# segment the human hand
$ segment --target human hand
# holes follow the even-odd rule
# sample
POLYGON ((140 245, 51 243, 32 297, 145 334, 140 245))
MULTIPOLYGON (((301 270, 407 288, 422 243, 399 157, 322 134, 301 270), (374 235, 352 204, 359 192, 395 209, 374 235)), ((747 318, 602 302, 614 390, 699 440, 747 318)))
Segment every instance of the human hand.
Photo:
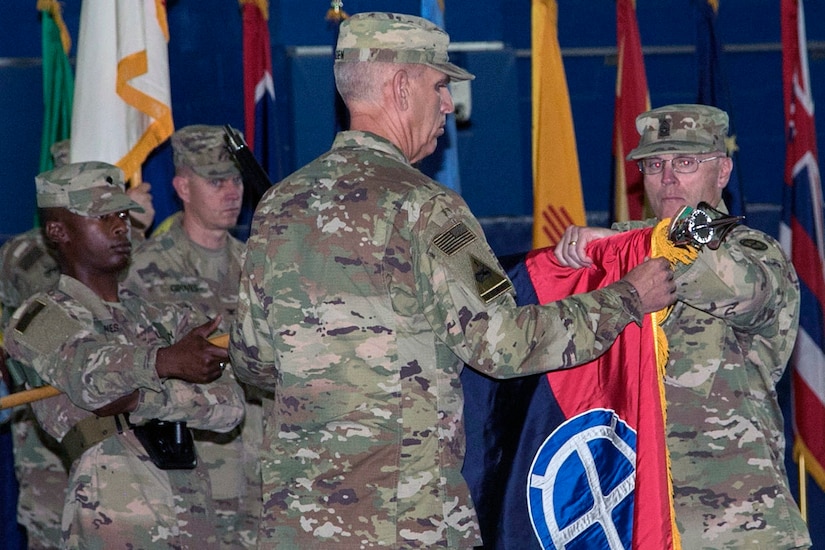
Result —
POLYGON ((139 185, 128 188, 126 192, 130 199, 139 204, 144 210, 143 214, 135 211, 130 212, 133 226, 140 231, 144 231, 151 226, 154 218, 155 212, 153 205, 151 192, 151 184, 142 181, 139 185))
POLYGON ((156 370, 160 378, 176 378, 193 383, 209 383, 219 378, 229 361, 227 349, 212 344, 208 339, 209 335, 217 329, 221 321, 221 315, 195 328, 174 344, 158 350, 156 361, 156 370))
POLYGON ((592 241, 611 236, 619 232, 607 228, 589 227, 572 225, 567 227, 561 239, 557 244, 554 251, 557 261, 563 266, 575 268, 589 267, 593 263, 591 258, 587 255, 586 250, 587 245, 592 241))
POLYGON ((668 260, 660 257, 646 260, 635 267, 621 279, 633 285, 639 295, 642 313, 648 313, 660 310, 676 302, 676 286, 672 269, 668 260))

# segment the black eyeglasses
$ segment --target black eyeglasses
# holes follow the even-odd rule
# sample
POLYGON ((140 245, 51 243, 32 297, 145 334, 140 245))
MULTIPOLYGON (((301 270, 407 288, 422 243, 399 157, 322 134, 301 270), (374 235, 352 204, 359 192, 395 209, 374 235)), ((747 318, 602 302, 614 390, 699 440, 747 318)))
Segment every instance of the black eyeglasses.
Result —
MULTIPOLYGON (((694 157, 680 156, 674 158, 669 161, 674 172, 685 174, 697 172, 700 164, 709 161, 725 157, 717 156, 700 159, 694 157)), ((653 175, 661 173, 668 161, 660 158, 651 157, 638 161, 638 166, 641 172, 647 175, 653 175)))

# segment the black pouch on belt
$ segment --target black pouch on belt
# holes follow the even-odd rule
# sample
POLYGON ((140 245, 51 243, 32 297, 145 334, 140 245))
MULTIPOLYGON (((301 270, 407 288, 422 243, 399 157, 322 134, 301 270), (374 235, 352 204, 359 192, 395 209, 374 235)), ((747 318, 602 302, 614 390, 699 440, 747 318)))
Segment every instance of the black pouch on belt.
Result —
POLYGON ((133 431, 154 464, 159 468, 164 470, 191 469, 195 468, 197 464, 197 458, 191 431, 186 426, 186 422, 172 422, 153 419, 134 427, 133 431))

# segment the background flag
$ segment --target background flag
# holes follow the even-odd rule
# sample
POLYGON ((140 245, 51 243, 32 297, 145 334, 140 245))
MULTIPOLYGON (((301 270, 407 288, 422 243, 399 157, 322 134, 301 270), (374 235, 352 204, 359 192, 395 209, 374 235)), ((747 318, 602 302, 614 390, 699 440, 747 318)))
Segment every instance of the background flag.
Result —
MULTIPOLYGON (((272 51, 268 24, 269 16, 268 0, 239 0, 242 14, 244 97, 245 126, 244 137, 254 155, 272 182, 277 182, 284 176, 280 153, 279 130, 275 100, 274 80, 272 74, 272 51)), ((261 197, 252 185, 245 185, 244 207, 238 221, 238 227, 234 235, 242 240, 247 239, 255 208, 261 197)))
POLYGON ((746 215, 746 207, 743 189, 740 181, 733 108, 730 93, 722 63, 723 49, 716 30, 716 22, 720 0, 694 0, 697 8, 697 41, 696 39, 699 90, 696 103, 718 107, 729 114, 729 137, 727 143, 728 154, 734 159, 732 172, 723 197, 732 215, 746 215))
POLYGON ((651 108, 642 50, 635 9, 635 0, 617 0, 617 75, 614 117, 614 190, 613 221, 637 220, 646 217, 644 192, 642 175, 635 161, 626 161, 625 157, 638 143, 638 133, 635 127, 635 117, 651 108))
MULTIPOLYGON (((475 502, 486 548, 513 550, 584 548, 591 550, 635 549, 667 550, 678 547, 678 535, 674 527, 664 425, 661 379, 657 365, 651 316, 646 316, 642 328, 631 322, 605 354, 591 363, 570 369, 509 380, 493 380, 467 367, 460 374, 465 396, 466 455, 463 472, 475 502)), ((535 250, 506 266, 517 292, 519 304, 548 302, 609 284, 651 254, 650 239, 652 227, 628 232, 594 242, 587 251, 603 269, 577 270, 561 267, 556 261, 551 248, 535 250)))
POLYGON ((278 130, 275 107, 275 92, 272 71, 272 56, 268 24, 269 14, 268 0, 240 0, 242 12, 245 125, 245 139, 258 161, 274 182, 282 178, 280 163, 278 143, 278 130))
POLYGON ((794 451, 796 456, 804 455, 808 472, 825 489, 825 384, 825 341, 823 313, 825 309, 825 229, 822 188, 818 164, 813 104, 808 69, 803 0, 781 0, 783 90, 786 127, 786 157, 783 216, 780 232, 781 243, 790 254, 799 276, 801 292, 800 328, 792 360, 793 415, 795 435, 794 451))
MULTIPOLYGON (((452 114, 447 116, 444 135, 439 138, 434 153, 422 160, 419 167, 423 172, 435 180, 460 194, 461 188, 458 153, 458 140, 455 116, 452 114)), ((442 28, 446 30, 444 12, 444 0, 421 0, 421 16, 442 28)))
POLYGON ((105 161, 120 167, 127 178, 139 177, 141 166, 153 149, 168 139, 175 130, 172 117, 168 57, 168 31, 165 6, 162 0, 84 0, 81 7, 74 102, 72 120, 70 160, 74 162, 93 160, 105 161))
POLYGON ((50 149, 53 144, 70 137, 74 83, 74 78, 68 57, 71 47, 71 38, 62 17, 62 9, 57 0, 38 0, 37 8, 41 13, 42 38, 43 83, 44 114, 39 171, 43 172, 52 169, 54 165, 50 149))
POLYGON ((553 246, 560 238, 568 224, 586 225, 585 211, 582 193, 574 127, 566 79, 557 32, 558 9, 556 0, 532 0, 531 18, 532 22, 532 143, 534 208, 533 223, 533 248, 553 246))

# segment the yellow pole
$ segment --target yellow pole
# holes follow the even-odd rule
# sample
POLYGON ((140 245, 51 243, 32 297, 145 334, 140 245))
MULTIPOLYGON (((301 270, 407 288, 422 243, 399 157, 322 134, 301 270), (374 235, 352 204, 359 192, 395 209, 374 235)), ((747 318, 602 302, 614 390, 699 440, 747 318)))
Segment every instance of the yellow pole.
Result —
POLYGON ((0 398, 0 410, 11 408, 25 404, 55 396, 61 393, 58 389, 52 386, 46 385, 35 388, 14 393, 4 397, 0 398))
MULTIPOLYGON (((0 410, 11 408, 58 395, 62 392, 55 387, 48 385, 38 387, 13 393, 13 394, 0 398, 0 410)), ((229 334, 221 334, 208 339, 212 344, 225 349, 229 346, 229 334)))
POLYGON ((799 484, 799 503, 801 514, 803 519, 807 524, 807 485, 805 459, 805 453, 799 453, 798 458, 799 484))

